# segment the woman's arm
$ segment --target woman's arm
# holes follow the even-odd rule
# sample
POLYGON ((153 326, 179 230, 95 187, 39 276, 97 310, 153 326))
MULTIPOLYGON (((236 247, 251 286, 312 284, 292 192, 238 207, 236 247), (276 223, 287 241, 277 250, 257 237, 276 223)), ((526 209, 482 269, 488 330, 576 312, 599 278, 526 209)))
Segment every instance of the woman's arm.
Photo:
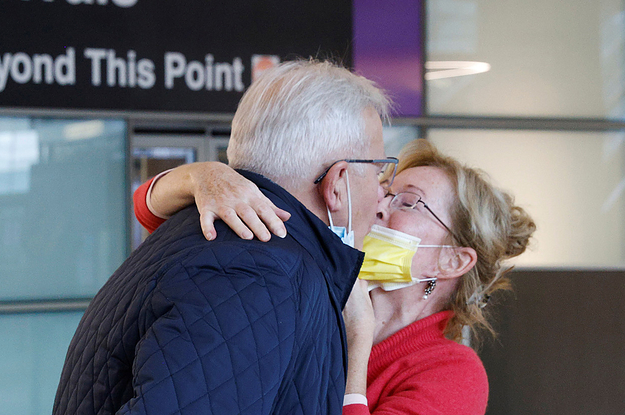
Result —
POLYGON ((344 415, 370 414, 366 403, 367 375, 368 363, 373 342, 375 323, 373 308, 368 292, 368 282, 364 280, 357 280, 352 290, 351 294, 343 311, 347 337, 348 351, 348 363, 345 405, 343 411, 344 415))
MULTIPOLYGON (((270 231, 281 238, 286 235, 286 229, 283 222, 291 218, 289 213, 276 207, 254 184, 223 163, 215 162, 199 162, 180 166, 170 171, 155 182, 149 194, 152 214, 156 216, 167 217, 195 202, 199 210, 202 229, 206 238, 211 241, 216 235, 214 224, 215 219, 221 219, 241 237, 245 239, 252 239, 255 234, 262 241, 270 240, 270 231)), ((137 192, 146 192, 146 183, 135 192, 135 212, 139 218, 139 213, 147 211, 147 200, 143 200, 137 192)))

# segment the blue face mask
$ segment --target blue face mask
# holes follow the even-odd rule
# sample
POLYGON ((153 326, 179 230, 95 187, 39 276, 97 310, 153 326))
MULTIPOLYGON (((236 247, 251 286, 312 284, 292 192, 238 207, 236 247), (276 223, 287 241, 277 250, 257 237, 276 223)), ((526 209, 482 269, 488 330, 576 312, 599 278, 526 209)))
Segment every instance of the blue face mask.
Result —
POLYGON ((341 240, 345 244, 353 248, 355 243, 355 239, 351 224, 352 224, 352 217, 351 196, 347 171, 346 172, 347 189, 348 211, 348 223, 349 231, 346 227, 334 226, 333 223, 330 211, 327 209, 330 224, 329 229, 337 235, 341 240))

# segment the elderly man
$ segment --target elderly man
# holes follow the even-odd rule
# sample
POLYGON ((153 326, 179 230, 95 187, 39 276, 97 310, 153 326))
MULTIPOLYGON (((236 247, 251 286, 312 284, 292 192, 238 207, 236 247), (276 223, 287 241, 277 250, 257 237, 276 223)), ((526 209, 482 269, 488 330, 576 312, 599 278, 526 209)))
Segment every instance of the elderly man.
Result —
POLYGON ((377 177, 391 160, 384 160, 381 119, 387 116, 388 103, 382 92, 365 79, 327 62, 299 61, 285 63, 267 72, 246 91, 233 120, 228 155, 231 164, 257 185, 276 206, 291 213, 286 237, 265 242, 241 239, 221 222, 216 222, 217 237, 208 243, 200 230, 197 209, 188 207, 171 218, 128 258, 95 297, 84 316, 71 343, 55 401, 54 413, 104 414, 320 414, 341 413, 345 379, 346 347, 341 313, 361 265, 363 254, 351 247, 359 247, 374 218, 377 206, 384 194, 377 177))

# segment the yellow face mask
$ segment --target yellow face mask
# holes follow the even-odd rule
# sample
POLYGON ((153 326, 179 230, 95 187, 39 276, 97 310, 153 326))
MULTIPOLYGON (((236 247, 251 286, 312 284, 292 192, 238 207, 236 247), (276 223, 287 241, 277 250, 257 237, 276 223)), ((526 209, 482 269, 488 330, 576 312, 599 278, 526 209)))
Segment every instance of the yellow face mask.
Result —
POLYGON ((413 258, 419 247, 452 247, 448 245, 420 245, 420 238, 389 228, 373 225, 370 232, 364 239, 363 250, 366 255, 358 278, 369 281, 369 290, 380 287, 386 291, 390 291, 410 286, 420 282, 433 280, 433 278, 420 279, 413 277, 411 271, 413 258))

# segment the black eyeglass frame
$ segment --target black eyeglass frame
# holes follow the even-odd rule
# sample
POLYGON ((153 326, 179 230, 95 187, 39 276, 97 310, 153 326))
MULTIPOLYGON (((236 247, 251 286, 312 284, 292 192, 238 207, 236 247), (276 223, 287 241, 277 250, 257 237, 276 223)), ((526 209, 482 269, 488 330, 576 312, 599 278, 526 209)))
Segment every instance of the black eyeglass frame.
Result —
POLYGON ((415 193, 406 191, 407 192, 400 192, 395 194, 388 192, 385 197, 392 196, 393 198, 391 201, 389 206, 392 205, 396 197, 402 194, 406 193, 414 195, 418 197, 417 202, 410 208, 412 209, 420 203, 431 213, 434 217, 449 233, 458 243, 459 241, 455 234, 433 211, 423 200, 421 196, 415 193))
POLYGON ((338 160, 332 163, 320 176, 315 179, 314 184, 320 183, 334 165, 339 162, 344 161, 348 163, 366 163, 370 164, 381 163, 391 163, 395 165, 392 176, 389 182, 384 184, 387 188, 393 183, 397 170, 399 160, 394 157, 390 157, 383 159, 346 159, 338 160))

